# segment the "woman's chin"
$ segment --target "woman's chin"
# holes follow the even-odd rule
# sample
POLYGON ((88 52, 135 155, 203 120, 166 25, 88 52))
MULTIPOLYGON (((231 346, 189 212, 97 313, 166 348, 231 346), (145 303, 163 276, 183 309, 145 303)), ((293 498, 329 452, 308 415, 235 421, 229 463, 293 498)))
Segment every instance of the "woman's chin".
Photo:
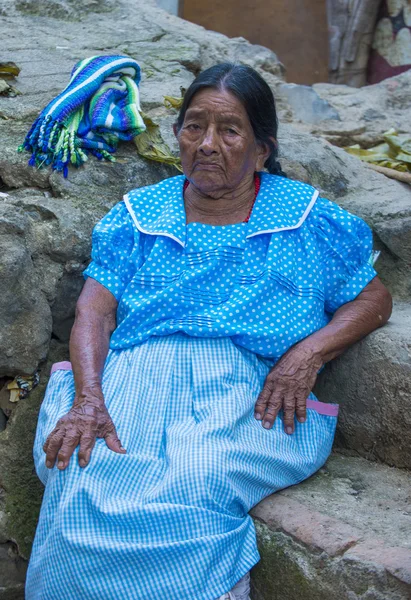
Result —
POLYGON ((207 195, 226 190, 226 185, 224 181, 222 181, 220 177, 216 176, 216 172, 205 172, 200 174, 198 173, 190 177, 190 181, 199 192, 203 195, 207 195))

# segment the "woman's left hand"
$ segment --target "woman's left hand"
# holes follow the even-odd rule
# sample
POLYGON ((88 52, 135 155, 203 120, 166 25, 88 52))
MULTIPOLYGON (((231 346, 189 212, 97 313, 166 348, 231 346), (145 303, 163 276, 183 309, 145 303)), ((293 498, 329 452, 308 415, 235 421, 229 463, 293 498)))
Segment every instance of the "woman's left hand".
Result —
POLYGON ((306 401, 315 383, 319 369, 324 365, 320 350, 315 344, 304 341, 291 348, 277 363, 269 372, 255 406, 255 418, 262 421, 265 428, 271 428, 280 410, 283 409, 283 419, 285 432, 291 435, 294 431, 294 414, 300 422, 304 422, 306 418, 306 401))

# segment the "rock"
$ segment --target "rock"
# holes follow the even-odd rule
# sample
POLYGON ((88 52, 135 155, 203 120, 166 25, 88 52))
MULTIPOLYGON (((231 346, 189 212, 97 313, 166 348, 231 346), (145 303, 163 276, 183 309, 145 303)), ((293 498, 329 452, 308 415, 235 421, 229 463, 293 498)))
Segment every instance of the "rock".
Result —
POLYGON ((391 219, 388 221, 383 221, 378 224, 378 234, 380 238, 394 254, 400 258, 405 262, 409 264, 411 263, 411 241, 410 237, 411 227, 411 217, 401 217, 403 218, 391 219))
POLYGON ((78 21, 85 13, 95 12, 97 8, 99 12, 108 12, 114 9, 116 5, 115 0, 85 0, 81 2, 77 0, 16 0, 16 8, 24 14, 54 17, 60 19, 70 19, 78 21))
POLYGON ((42 363, 40 371, 41 377, 39 386, 33 389, 25 399, 21 399, 9 420, 7 428, 0 435, 0 470, 1 476, 0 499, 0 542, 12 540, 17 546, 19 555, 26 559, 29 557, 42 498, 43 488, 34 471, 33 463, 31 458, 38 412, 44 393, 52 363, 69 360, 67 344, 60 343, 56 340, 52 340, 50 346, 47 362, 42 363), (2 489, 7 490, 6 494, 2 489))
POLYGON ((338 113, 327 101, 322 99, 311 86, 292 84, 283 84, 280 88, 281 92, 285 95, 292 109, 295 119, 303 122, 316 124, 324 121, 335 120, 340 121, 340 117, 338 113))
POLYGON ((0 286, 2 292, 0 296, 0 321, 2 325, 0 331, 0 376, 6 375, 11 376, 22 374, 32 374, 40 361, 46 357, 51 333, 51 315, 50 308, 43 293, 38 288, 38 280, 30 253, 25 240, 27 228, 27 219, 22 211, 3 203, 0 207, 0 257, 1 255, 0 286))
POLYGON ((276 597, 291 600, 329 600, 337 597, 346 600, 407 600, 411 593, 411 547, 410 543, 411 519, 408 498, 411 491, 410 479, 406 472, 370 463, 363 459, 333 455, 322 470, 305 482, 267 498, 253 509, 252 514, 256 522, 261 561, 252 571, 253 600, 271 600, 276 597))
POLYGON ((65 273, 60 281, 56 291, 56 298, 52 308, 53 326, 53 333, 55 337, 61 341, 65 342, 69 341, 71 329, 74 322, 75 310, 76 303, 84 284, 84 279, 82 275, 85 265, 81 264, 78 272, 65 273))
POLYGON ((15 547, 11 544, 0 544, 0 600, 24 600, 24 585, 27 566, 26 562, 19 557, 15 547))
POLYGON ((381 461, 402 468, 411 468, 411 440, 409 434, 411 423, 411 310, 409 305, 397 305, 394 310, 393 315, 388 325, 376 331, 347 351, 344 355, 328 364, 320 377, 315 391, 321 401, 340 404, 340 413, 336 441, 337 446, 353 451, 368 459, 381 461))
POLYGON ((359 143, 364 148, 373 146, 383 141, 383 134, 392 127, 403 133, 411 133, 411 104, 409 100, 411 85, 411 70, 402 74, 385 80, 378 84, 364 87, 359 89, 343 85, 336 85, 324 83, 313 85, 313 89, 320 98, 330 104, 340 115, 341 123, 339 132, 334 135, 327 134, 328 123, 325 121, 310 130, 339 146, 346 146, 359 143), (352 123, 365 127, 361 132, 350 131, 352 123))
POLYGON ((44 387, 45 377, 42 383, 36 388, 23 400, 19 401, 6 429, 0 436, 0 468, 2 475, 2 485, 6 491, 4 502, 4 511, 7 517, 6 522, 3 526, 3 535, 17 544, 19 555, 26 559, 29 557, 42 497, 43 488, 34 471, 32 461, 27 460, 31 453, 34 440, 37 413, 44 393, 44 387))

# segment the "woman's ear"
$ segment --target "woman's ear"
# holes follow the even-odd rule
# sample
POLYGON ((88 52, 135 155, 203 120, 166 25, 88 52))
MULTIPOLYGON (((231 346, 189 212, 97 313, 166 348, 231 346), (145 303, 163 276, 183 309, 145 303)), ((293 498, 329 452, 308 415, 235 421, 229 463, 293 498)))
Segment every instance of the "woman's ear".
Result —
MULTIPOLYGON (((264 169, 264 165, 271 153, 271 147, 266 143, 262 142, 258 142, 258 152, 256 166, 256 171, 261 171, 264 169)), ((277 142, 274 138, 270 138, 276 146, 277 146, 277 142)))
POLYGON ((173 126, 173 131, 176 138, 178 137, 178 132, 177 123, 174 123, 173 126))

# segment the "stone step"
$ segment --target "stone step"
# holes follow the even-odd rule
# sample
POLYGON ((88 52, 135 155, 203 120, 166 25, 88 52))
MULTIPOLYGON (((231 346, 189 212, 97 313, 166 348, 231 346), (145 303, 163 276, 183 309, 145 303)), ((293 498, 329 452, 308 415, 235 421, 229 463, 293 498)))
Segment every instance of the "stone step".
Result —
POLYGON ((360 600, 411 600, 411 477, 409 472, 371 462, 362 458, 333 454, 325 466, 315 475, 301 484, 268 497, 252 510, 257 530, 261 562, 252 571, 253 600, 360 600))
POLYGON ((396 304, 390 322, 357 344, 336 360, 327 365, 320 377, 315 389, 316 394, 321 401, 341 404, 335 446, 372 460, 380 461, 392 466, 411 469, 411 304, 396 304))

